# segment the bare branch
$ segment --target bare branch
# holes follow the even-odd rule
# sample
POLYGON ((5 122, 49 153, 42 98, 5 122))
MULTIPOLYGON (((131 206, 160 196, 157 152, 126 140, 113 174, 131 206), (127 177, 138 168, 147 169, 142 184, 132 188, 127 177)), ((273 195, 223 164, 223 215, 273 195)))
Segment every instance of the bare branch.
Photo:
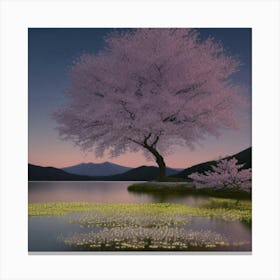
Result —
POLYGON ((126 112, 129 114, 130 119, 135 120, 135 113, 131 112, 126 106, 127 103, 126 102, 121 100, 120 103, 125 111, 126 112))
POLYGON ((143 143, 140 142, 128 137, 127 139, 143 147, 144 147, 143 143))
POLYGON ((152 134, 150 133, 149 132, 148 136, 146 136, 143 142, 145 146, 149 146, 147 142, 149 138, 150 138, 152 134))
POLYGON ((104 94, 103 94, 99 92, 94 92, 93 94, 99 97, 104 98, 105 97, 104 94))
POLYGON ((204 84, 207 82, 205 81, 204 81, 197 83, 193 84, 181 89, 174 93, 176 94, 173 95, 178 95, 184 93, 188 93, 195 90, 199 88, 204 84))
POLYGON ((163 65, 160 65, 160 66, 156 64, 154 64, 155 67, 159 73, 160 77, 161 79, 162 77, 162 69, 163 65))
POLYGON ((160 132, 156 137, 153 143, 152 143, 151 147, 155 147, 159 140, 161 135, 162 135, 162 131, 160 131, 160 132))

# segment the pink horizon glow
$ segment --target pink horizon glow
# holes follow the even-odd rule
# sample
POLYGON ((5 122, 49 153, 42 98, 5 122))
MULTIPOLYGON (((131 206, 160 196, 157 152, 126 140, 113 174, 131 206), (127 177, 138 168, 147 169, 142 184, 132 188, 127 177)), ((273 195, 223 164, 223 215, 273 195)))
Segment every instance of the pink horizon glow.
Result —
MULTIPOLYGON (((143 165, 156 166, 156 161, 149 161, 143 156, 142 152, 134 153, 127 153, 111 159, 108 155, 101 158, 96 158, 94 151, 85 153, 71 143, 66 141, 59 140, 57 136, 57 132, 53 129, 54 125, 47 124, 44 126, 39 126, 29 139, 29 151, 28 162, 35 165, 44 166, 50 166, 60 168, 71 166, 87 162, 101 163, 107 161, 117 164, 134 168, 143 165), (45 130, 49 131, 48 137, 42 137, 45 130)), ((186 168, 199 163, 212 160, 216 160, 222 157, 235 154, 247 148, 252 146, 251 137, 251 121, 249 117, 241 126, 240 130, 225 131, 218 137, 209 137, 193 150, 183 147, 176 147, 171 155, 165 156, 165 162, 168 167, 179 168, 186 168)))
MULTIPOLYGON (((107 161, 117 164, 134 168, 142 165, 157 166, 154 160, 148 161, 140 152, 132 154, 127 153, 115 158, 106 157, 98 158, 95 156, 94 152, 83 153, 78 148, 74 148, 64 142, 62 142, 65 146, 53 146, 53 148, 49 148, 45 153, 38 149, 34 148, 29 152, 29 163, 41 166, 50 166, 60 168, 76 165, 82 163, 86 163, 90 162, 97 163, 101 163, 107 161)), ((168 167, 179 168, 186 168, 202 162, 219 159, 219 158, 237 153, 251 146, 250 143, 246 144, 246 143, 241 144, 239 148, 234 145, 234 142, 226 145, 221 145, 219 151, 214 145, 208 145, 204 147, 199 147, 195 150, 191 150, 184 148, 177 147, 174 152, 174 153, 165 157, 165 162, 168 167)))

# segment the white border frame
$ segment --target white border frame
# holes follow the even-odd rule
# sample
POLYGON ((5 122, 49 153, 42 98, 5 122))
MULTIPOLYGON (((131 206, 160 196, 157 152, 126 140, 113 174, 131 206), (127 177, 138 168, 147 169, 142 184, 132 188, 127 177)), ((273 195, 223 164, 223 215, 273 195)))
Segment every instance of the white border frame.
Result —
POLYGON ((0 279, 162 279, 267 279, 280 279, 279 228, 279 169, 279 76, 279 4, 278 0, 240 1, 178 1, 139 1, 52 1, 0 0, 1 70, 1 177, 0 208, 1 212, 0 267, 0 279), (28 27, 141 27, 253 27, 253 33, 253 208, 253 255, 143 255, 29 255, 27 248, 27 34, 28 27))

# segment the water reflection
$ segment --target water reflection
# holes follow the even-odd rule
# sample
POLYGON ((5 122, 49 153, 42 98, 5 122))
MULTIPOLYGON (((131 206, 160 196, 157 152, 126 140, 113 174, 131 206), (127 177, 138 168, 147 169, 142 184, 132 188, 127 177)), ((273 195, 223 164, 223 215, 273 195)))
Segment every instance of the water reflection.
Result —
POLYGON ((42 202, 69 201, 84 201, 126 203, 141 203, 160 202, 183 203, 190 205, 197 205, 204 202, 208 199, 203 196, 199 196, 185 195, 187 196, 178 195, 144 194, 128 192, 127 187, 136 182, 128 181, 127 182, 121 181, 115 182, 101 181, 92 181, 88 182, 29 182, 29 203, 42 202))
POLYGON ((198 230, 207 230, 216 231, 223 235, 227 237, 230 242, 237 242, 246 241, 251 242, 251 232, 249 227, 245 224, 238 221, 226 221, 209 217, 189 217, 189 222, 186 226, 185 228, 187 229, 198 230))
MULTIPOLYGON (((29 217, 29 222, 28 247, 29 251, 67 251, 78 250, 67 245, 63 241, 64 239, 78 233, 85 233, 102 231, 103 227, 82 227, 78 224, 74 223, 69 223, 66 216, 61 216, 57 217, 53 216, 49 217, 45 216, 43 217, 29 217)), ((240 222, 218 220, 213 218, 189 217, 189 223, 184 227, 186 230, 201 231, 210 231, 218 233, 226 237, 230 243, 239 242, 246 242, 248 243, 238 248, 234 247, 227 247, 228 251, 234 250, 251 251, 251 233, 250 229, 240 222)))

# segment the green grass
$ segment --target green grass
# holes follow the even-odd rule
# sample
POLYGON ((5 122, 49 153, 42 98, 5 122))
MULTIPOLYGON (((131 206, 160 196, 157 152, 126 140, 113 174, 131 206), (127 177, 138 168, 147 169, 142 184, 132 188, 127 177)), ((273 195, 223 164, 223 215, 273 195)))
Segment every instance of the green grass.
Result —
POLYGON ((193 188, 187 188, 184 184, 180 182, 176 185, 171 186, 165 185, 155 184, 151 182, 149 183, 138 183, 131 185, 128 187, 128 191, 134 192, 145 193, 160 193, 164 194, 181 193, 187 193, 191 192, 193 188))
POLYGON ((199 207, 202 208, 206 209, 211 212, 209 213, 217 211, 220 215, 224 216, 223 219, 226 220, 238 220, 242 222, 244 222, 248 224, 251 224, 252 218, 252 202, 249 200, 237 200, 233 199, 213 198, 209 198, 207 203, 199 207))
POLYGON ((238 200, 232 199, 214 198, 212 197, 208 199, 207 203, 201 206, 203 207, 211 209, 215 209, 220 208, 236 210, 247 211, 251 211, 252 204, 250 200, 238 200))
POLYGON ((176 185, 156 184, 152 182, 147 183, 138 183, 128 186, 128 191, 132 192, 141 193, 167 194, 183 194, 187 195, 189 194, 194 195, 207 196, 227 198, 246 199, 251 199, 251 193, 249 192, 238 190, 219 190, 215 189, 205 188, 198 189, 191 185, 187 187, 184 182, 180 182, 176 185))
POLYGON ((241 201, 236 205, 236 200, 226 199, 210 198, 208 202, 200 206, 191 206, 182 204, 168 203, 137 203, 132 204, 128 203, 104 203, 82 202, 62 202, 40 203, 35 203, 29 204, 29 211, 28 209, 29 216, 55 216, 78 212, 96 212, 111 216, 116 213, 121 214, 134 215, 138 214, 145 215, 161 215, 170 216, 181 215, 193 217, 211 217, 231 221, 243 221, 249 223, 251 222, 251 201, 241 201))
POLYGON ((154 181, 159 182, 193 182, 193 180, 188 178, 183 178, 173 177, 169 177, 167 176, 163 178, 159 178, 154 181))

